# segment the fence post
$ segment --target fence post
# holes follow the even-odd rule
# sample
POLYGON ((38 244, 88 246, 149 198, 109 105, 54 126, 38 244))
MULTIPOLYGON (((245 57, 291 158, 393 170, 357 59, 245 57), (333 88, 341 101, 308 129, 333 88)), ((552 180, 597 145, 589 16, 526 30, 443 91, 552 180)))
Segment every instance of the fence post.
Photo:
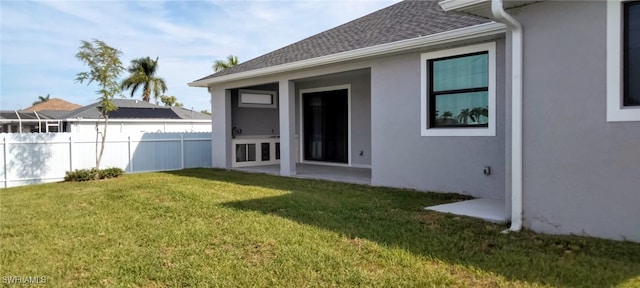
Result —
POLYGON ((7 167, 8 169, 7 160, 7 150, 8 152, 7 145, 7 141, 6 137, 3 137, 3 159, 4 179, 4 188, 7 188, 8 186, 8 174, 7 167))
POLYGON ((73 171, 73 166, 74 168, 73 162, 74 158, 73 157, 73 143, 72 136, 70 136, 69 139, 69 171, 73 171))
POLYGON ((181 136, 180 138, 181 160, 181 170, 184 169, 185 165, 185 161, 184 140, 184 134, 182 133, 179 135, 181 136))
POLYGON ((133 159, 131 145, 132 141, 131 140, 131 136, 128 136, 128 149, 129 169, 129 173, 132 173, 133 171, 133 159))

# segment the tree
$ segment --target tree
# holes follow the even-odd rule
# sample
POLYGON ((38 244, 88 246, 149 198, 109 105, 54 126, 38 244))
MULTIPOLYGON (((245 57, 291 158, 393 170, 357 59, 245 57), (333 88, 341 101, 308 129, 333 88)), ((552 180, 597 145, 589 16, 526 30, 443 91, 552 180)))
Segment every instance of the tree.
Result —
POLYGON ((166 106, 182 107, 185 105, 181 104, 183 103, 177 102, 177 98, 175 96, 171 96, 164 95, 160 96, 160 101, 166 106))
POLYGON ((227 55, 226 61, 220 60, 216 60, 213 65, 212 68, 215 72, 218 72, 229 68, 238 65, 238 57, 233 55, 229 55, 228 57, 227 55))
POLYGON ((473 117, 470 112, 470 109, 466 108, 468 109, 462 109, 460 113, 457 117, 458 122, 461 123, 466 124, 468 123, 468 119, 471 118, 474 122, 473 117))
POLYGON ((201 110, 200 113, 207 114, 207 115, 211 115, 211 112, 205 109, 206 110, 201 110))
POLYGON ((91 42, 85 41, 81 41, 81 45, 78 52, 75 56, 89 68, 89 71, 77 73, 76 82, 82 83, 86 81, 88 86, 95 81, 100 89, 95 92, 99 95, 99 101, 98 110, 100 114, 104 119, 100 150, 98 153, 98 136, 100 133, 96 123, 96 169, 99 170, 101 159, 103 155, 107 133, 107 128, 109 117, 109 112, 117 110, 117 106, 112 101, 115 96, 121 94, 121 88, 118 82, 118 79, 124 68, 119 58, 122 52, 115 48, 109 46, 102 41, 93 38, 91 42))
POLYGON ((133 97, 138 88, 142 87, 142 100, 149 103, 152 91, 157 104, 158 97, 162 94, 166 92, 167 88, 164 78, 156 77, 156 73, 158 68, 158 57, 154 60, 148 57, 131 60, 131 64, 127 69, 130 74, 128 78, 124 79, 120 87, 124 90, 131 90, 131 97, 133 97))
POLYGON ((38 101, 33 102, 32 105, 36 105, 37 104, 46 102, 50 100, 50 96, 48 93, 46 97, 42 96, 38 96, 38 101))
POLYGON ((488 109, 486 108, 480 107, 476 107, 472 109, 471 110, 469 113, 472 120, 479 124, 483 124, 481 122, 481 116, 488 117, 488 109))
POLYGON ((453 118, 453 113, 450 111, 445 111, 441 117, 441 118, 444 122, 445 124, 452 116, 453 118))

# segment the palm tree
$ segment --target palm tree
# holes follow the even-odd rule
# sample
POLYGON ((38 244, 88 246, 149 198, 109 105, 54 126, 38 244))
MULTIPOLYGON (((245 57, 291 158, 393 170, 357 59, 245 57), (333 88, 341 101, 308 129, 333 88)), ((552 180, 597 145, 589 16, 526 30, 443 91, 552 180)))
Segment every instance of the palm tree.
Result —
POLYGON ((238 65, 238 57, 233 55, 228 55, 226 61, 220 60, 216 60, 211 68, 215 71, 213 72, 218 72, 229 68, 238 65))
POLYGON ((464 124, 467 124, 470 117, 473 119, 471 116, 470 111, 470 109, 462 109, 460 113, 457 117, 458 122, 460 122, 464 124))
POLYGON ((479 117, 483 116, 488 117, 488 109, 486 108, 480 107, 476 107, 472 109, 471 108, 470 115, 471 119, 472 117, 472 121, 474 121, 479 124, 481 124, 480 121, 481 118, 479 117))
POLYGON ((166 106, 183 107, 183 104, 177 101, 177 98, 174 96, 161 95, 160 98, 161 102, 166 106))
POLYGON ((445 111, 440 118, 441 119, 440 123, 443 124, 448 124, 450 118, 453 117, 453 113, 449 111, 445 111))
POLYGON ((157 104, 158 97, 168 89, 163 78, 157 77, 155 75, 158 68, 158 57, 154 60, 148 57, 132 60, 129 68, 127 69, 130 74, 128 78, 124 79, 121 85, 122 90, 127 90, 131 89, 131 97, 133 97, 138 88, 142 87, 142 100, 146 102, 150 102, 150 97, 152 93, 157 104))
POLYGON ((32 105, 36 105, 37 104, 46 102, 50 100, 50 96, 48 93, 46 97, 42 96, 38 96, 38 101, 33 102, 32 105))

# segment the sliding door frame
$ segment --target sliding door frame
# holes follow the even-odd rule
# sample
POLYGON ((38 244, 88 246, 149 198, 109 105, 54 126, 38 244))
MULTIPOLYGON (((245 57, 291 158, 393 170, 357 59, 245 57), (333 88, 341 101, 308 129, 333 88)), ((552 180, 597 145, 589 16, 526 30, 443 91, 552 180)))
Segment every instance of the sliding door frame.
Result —
POLYGON ((305 89, 301 89, 299 93, 299 127, 300 131, 299 144, 299 155, 300 163, 324 165, 329 166, 352 166, 352 144, 351 105, 351 84, 344 84, 342 85, 338 85, 305 89), (347 90, 347 117, 348 121, 347 126, 347 163, 328 162, 320 161, 313 161, 305 160, 304 154, 305 150, 304 139, 304 107, 303 103, 304 99, 303 95, 309 93, 334 91, 337 90, 347 90))

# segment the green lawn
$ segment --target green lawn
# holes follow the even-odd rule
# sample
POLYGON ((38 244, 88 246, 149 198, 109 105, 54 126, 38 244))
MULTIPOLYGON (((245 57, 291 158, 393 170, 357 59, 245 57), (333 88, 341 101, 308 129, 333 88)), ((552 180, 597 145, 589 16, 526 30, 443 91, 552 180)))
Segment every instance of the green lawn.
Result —
POLYGON ((422 207, 465 199, 461 195, 428 193, 206 169, 191 169, 182 171, 126 175, 117 179, 88 183, 58 183, 0 190, 0 276, 4 285, 13 276, 46 276, 47 285, 72 287, 95 286, 129 286, 162 287, 169 286, 272 287, 331 286, 422 287, 444 286, 465 287, 529 287, 552 286, 577 287, 640 287, 640 244, 571 236, 551 236, 528 232, 500 234, 508 226, 496 225, 469 218, 424 211, 422 207))

